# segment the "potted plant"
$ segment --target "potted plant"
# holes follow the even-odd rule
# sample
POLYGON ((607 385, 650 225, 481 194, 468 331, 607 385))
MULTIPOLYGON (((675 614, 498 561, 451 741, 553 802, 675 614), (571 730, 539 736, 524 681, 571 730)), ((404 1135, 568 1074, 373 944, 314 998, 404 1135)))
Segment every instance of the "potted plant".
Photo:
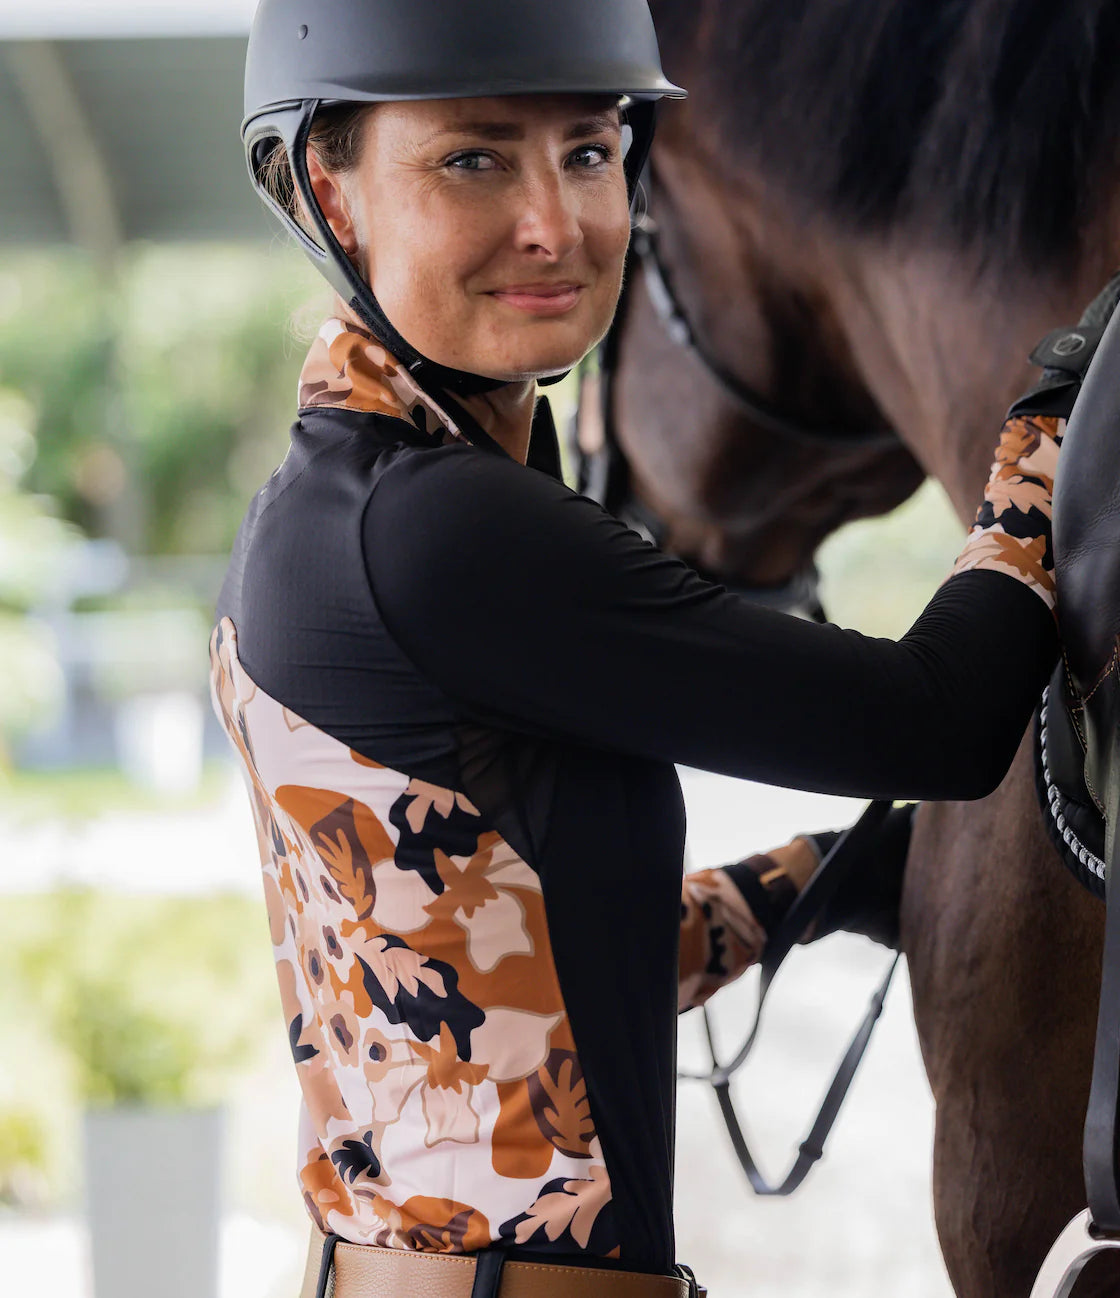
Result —
POLYGON ((47 1201, 48 1139, 43 1116, 28 1104, 0 1104, 0 1208, 37 1209, 47 1201))
POLYGON ((125 976, 84 980, 76 990, 63 1037, 73 1053, 85 1106, 83 1116, 85 1202, 90 1238, 96 1298, 141 1298, 156 1289, 167 1298, 216 1298, 220 1225, 223 1111, 219 1105, 201 1102, 193 1082, 197 1047, 189 1027, 138 1004, 125 976))
POLYGON ((149 898, 70 890, 59 895, 58 940, 51 943, 53 973, 44 980, 55 1032, 70 1057, 76 1094, 83 1108, 85 1207, 90 1236, 96 1298, 216 1298, 222 1173, 223 1110, 220 1102, 231 1068, 244 1060, 270 1010, 263 1011, 263 990, 272 982, 271 962, 257 908, 243 897, 149 898))

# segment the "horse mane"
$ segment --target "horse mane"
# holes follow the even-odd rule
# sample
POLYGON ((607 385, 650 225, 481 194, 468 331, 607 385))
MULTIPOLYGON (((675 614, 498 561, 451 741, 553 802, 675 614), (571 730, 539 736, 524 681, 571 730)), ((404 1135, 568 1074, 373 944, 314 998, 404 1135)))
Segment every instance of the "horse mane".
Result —
POLYGON ((729 161, 739 161, 781 186, 792 199, 850 229, 881 235, 901 230, 922 232, 953 248, 975 250, 988 265, 1058 270, 1074 262, 1116 179, 1120 140, 1120 0, 653 0, 671 75, 674 49, 697 50, 689 69, 697 111, 712 113, 729 161))

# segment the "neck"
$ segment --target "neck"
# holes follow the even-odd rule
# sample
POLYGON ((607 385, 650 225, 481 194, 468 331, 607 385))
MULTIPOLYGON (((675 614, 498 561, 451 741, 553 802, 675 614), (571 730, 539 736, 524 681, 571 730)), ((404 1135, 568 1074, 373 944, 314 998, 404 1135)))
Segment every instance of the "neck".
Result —
POLYGON ((873 249, 838 245, 831 281, 838 316, 843 319, 856 368, 876 403, 929 473, 940 480, 964 524, 971 525, 990 467, 1007 406, 1039 377, 1027 357, 1048 329, 1074 322, 1108 275, 1106 261, 1090 256, 1077 274, 1045 282, 1024 275, 1015 285, 999 284, 967 266, 961 254, 909 248, 903 256, 877 244, 873 249))
POLYGON ((535 380, 505 384, 491 392, 461 400, 462 407, 475 418, 484 431, 514 459, 521 463, 527 461, 537 389, 535 380))

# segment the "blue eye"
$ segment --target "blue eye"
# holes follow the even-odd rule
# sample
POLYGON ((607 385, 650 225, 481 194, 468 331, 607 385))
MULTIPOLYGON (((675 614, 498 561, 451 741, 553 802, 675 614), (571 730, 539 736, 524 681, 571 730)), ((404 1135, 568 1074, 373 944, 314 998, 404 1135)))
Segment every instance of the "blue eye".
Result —
POLYGON ((494 169, 496 164, 490 155, 481 151, 467 151, 453 156, 447 160, 445 165, 453 169, 464 171, 480 171, 494 169))
POLYGON ((612 154, 610 149, 604 145, 586 145, 578 148, 569 155, 569 160, 579 167, 585 169, 594 169, 605 165, 610 162, 612 154))

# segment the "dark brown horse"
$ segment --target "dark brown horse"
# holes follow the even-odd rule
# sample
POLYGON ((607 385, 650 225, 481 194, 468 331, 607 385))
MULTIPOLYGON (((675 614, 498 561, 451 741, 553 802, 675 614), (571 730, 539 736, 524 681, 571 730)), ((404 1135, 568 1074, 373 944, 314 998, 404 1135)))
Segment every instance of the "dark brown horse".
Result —
MULTIPOLYGON (((1004 410, 1033 377, 1026 356, 1050 327, 1073 322, 1120 259, 1116 139, 1120 139, 1120 4, 1115 0, 797 0, 652 0, 669 76, 692 89, 691 100, 664 112, 652 164, 649 201, 661 260, 708 364, 669 335, 642 275, 634 273, 621 325, 611 411, 640 506, 665 521, 664 542, 704 569, 736 585, 781 585, 803 569, 821 539, 846 519, 887 509, 910 493, 925 472, 940 480, 965 523, 979 502, 1004 410), (712 373, 710 363, 764 396, 783 420, 759 418, 712 373), (862 433, 897 429, 897 446, 862 433), (807 424, 811 436, 789 435, 783 424, 807 424)), ((949 1274, 960 1298, 1024 1298, 1050 1242, 1084 1202, 1080 1148, 1095 1023, 1103 908, 1064 872, 1043 831, 1027 741, 1000 790, 980 803, 929 805, 920 810, 908 864, 901 920, 922 1050, 937 1109, 933 1178, 937 1226, 949 1274)), ((1120 1293, 1120 1278, 1085 1273, 1085 1294, 1120 1293)))

